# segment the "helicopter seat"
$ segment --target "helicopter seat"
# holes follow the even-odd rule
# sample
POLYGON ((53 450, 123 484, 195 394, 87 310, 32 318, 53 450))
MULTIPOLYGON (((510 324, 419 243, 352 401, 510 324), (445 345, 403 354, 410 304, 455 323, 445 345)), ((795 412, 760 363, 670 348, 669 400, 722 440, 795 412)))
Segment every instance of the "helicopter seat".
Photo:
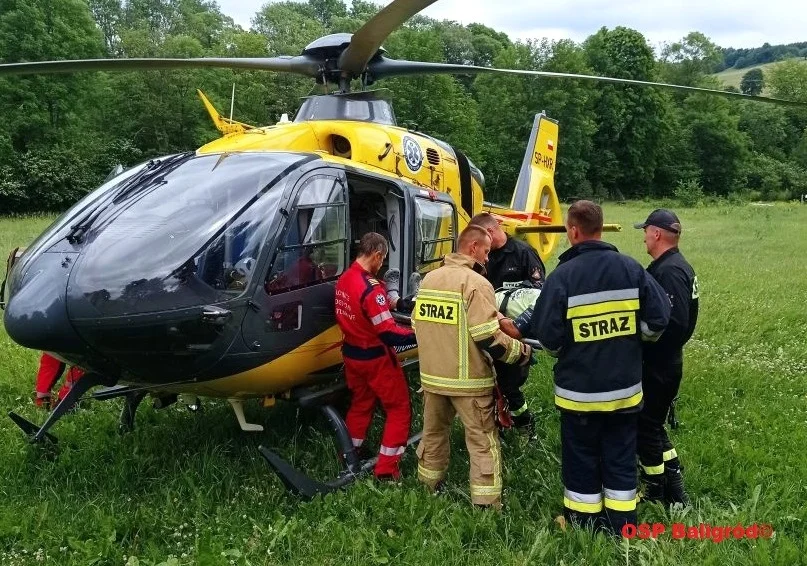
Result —
POLYGON ((266 283, 266 291, 270 294, 294 288, 305 286, 321 280, 326 277, 320 265, 314 262, 310 255, 310 250, 304 247, 299 258, 291 262, 288 268, 272 275, 266 283))

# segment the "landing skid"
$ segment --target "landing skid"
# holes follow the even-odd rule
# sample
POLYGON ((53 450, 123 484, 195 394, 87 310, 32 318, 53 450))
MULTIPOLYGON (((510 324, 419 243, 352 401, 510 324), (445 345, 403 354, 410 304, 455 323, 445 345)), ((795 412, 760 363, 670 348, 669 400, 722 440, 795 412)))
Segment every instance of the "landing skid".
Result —
MULTIPOLYGON (((319 494, 323 495, 347 486, 373 469, 378 459, 378 456, 358 462, 356 466, 352 468, 348 465, 333 481, 324 483, 313 479, 295 468, 271 450, 263 446, 259 446, 260 453, 277 474, 286 488, 294 494, 309 500, 319 494)), ((408 439, 407 447, 419 441, 423 432, 419 432, 408 439)))
POLYGON ((31 443, 36 443, 46 439, 52 442, 56 442, 56 438, 48 433, 49 429, 66 414, 75 407, 77 402, 88 390, 98 385, 113 386, 116 381, 108 377, 94 373, 88 373, 76 382, 65 397, 55 407, 41 427, 37 426, 14 412, 10 412, 9 416, 12 420, 26 435, 31 443))
MULTIPOLYGON (((346 464, 335 480, 325 483, 313 479, 291 465, 273 451, 263 446, 259 446, 260 453, 279 477, 286 488, 296 495, 309 499, 319 494, 325 494, 346 486, 374 468, 378 458, 377 456, 366 460, 361 460, 353 445, 344 420, 331 403, 337 395, 347 389, 343 381, 334 386, 316 391, 305 389, 297 389, 291 397, 302 407, 317 407, 328 420, 338 443, 341 459, 346 464)), ((407 440, 407 446, 419 441, 422 433, 418 433, 407 440)))

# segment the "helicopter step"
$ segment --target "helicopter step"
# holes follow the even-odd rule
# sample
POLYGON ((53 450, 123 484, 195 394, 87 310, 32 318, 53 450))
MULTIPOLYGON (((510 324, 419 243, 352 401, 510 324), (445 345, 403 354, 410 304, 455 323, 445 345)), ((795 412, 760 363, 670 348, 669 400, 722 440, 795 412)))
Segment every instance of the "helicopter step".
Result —
POLYGON ((242 399, 230 398, 228 400, 235 414, 241 430, 247 432, 261 432, 265 429, 262 425, 246 422, 243 405, 244 401, 242 399))
POLYGON ((90 389, 99 385, 110 387, 115 386, 116 380, 97 373, 88 373, 76 382, 65 397, 55 407, 41 427, 37 426, 14 412, 9 412, 9 416, 12 420, 26 435, 31 443, 41 442, 44 438, 54 443, 57 439, 48 433, 49 429, 66 414, 75 407, 79 399, 90 389))

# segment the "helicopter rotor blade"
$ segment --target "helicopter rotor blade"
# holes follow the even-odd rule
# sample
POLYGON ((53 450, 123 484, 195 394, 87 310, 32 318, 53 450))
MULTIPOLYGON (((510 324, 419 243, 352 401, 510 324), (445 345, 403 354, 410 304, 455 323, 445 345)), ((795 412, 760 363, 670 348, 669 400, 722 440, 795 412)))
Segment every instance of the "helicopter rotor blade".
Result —
POLYGON ((509 69, 464 65, 398 60, 383 57, 368 66, 368 72, 374 80, 388 77, 424 74, 472 74, 491 73, 593 81, 640 86, 646 86, 685 92, 710 94, 738 100, 756 101, 761 102, 803 107, 807 106, 807 102, 804 102, 704 88, 619 78, 556 72, 509 69))
POLYGON ((282 56, 267 58, 149 58, 72 60, 14 63, 0 64, 0 75, 46 74, 55 73, 68 73, 80 71, 128 71, 200 68, 219 68, 289 72, 316 78, 320 73, 320 62, 305 56, 282 56))
POLYGON ((351 78, 359 76, 365 69, 368 62, 376 53, 385 39, 394 31, 410 18, 436 1, 437 0, 394 0, 375 15, 356 32, 352 36, 349 47, 339 56, 338 66, 342 71, 343 75, 351 78))

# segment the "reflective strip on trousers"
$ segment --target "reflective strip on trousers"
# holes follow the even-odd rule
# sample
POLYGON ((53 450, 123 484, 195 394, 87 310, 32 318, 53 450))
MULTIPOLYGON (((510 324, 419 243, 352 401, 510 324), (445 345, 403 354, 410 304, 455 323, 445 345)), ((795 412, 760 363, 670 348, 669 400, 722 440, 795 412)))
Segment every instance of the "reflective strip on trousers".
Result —
POLYGON ((611 509, 617 511, 632 511, 636 509, 636 490, 613 490, 606 488, 604 490, 604 504, 607 509, 611 509))
POLYGON ((593 411, 604 412, 609 412, 638 405, 643 397, 641 381, 633 386, 617 390, 603 392, 589 393, 578 392, 555 386, 555 401, 558 407, 569 410, 585 412, 593 411))
POLYGON ((586 494, 575 492, 565 488, 564 491, 563 503, 565 507, 571 510, 586 513, 597 513, 601 511, 603 507, 602 500, 602 493, 598 493, 586 494))
POLYGON ((515 410, 510 411, 512 416, 519 416, 528 410, 528 406, 526 402, 521 406, 521 407, 515 410))
POLYGON ((502 491, 501 460, 497 442, 492 433, 487 433, 487 437, 489 442, 491 456, 493 460, 493 485, 486 486, 471 484, 470 489, 471 495, 483 497, 488 496, 500 496, 502 491))
POLYGON ((677 453, 675 449, 675 448, 668 450, 663 453, 663 458, 664 462, 667 462, 673 459, 677 458, 677 453))
POLYGON ((364 440, 364 439, 351 438, 352 442, 354 448, 360 447, 363 444, 364 440))
POLYGON ((664 474, 665 467, 663 463, 658 465, 652 466, 646 466, 642 463, 641 466, 642 470, 648 475, 659 475, 664 474))
POLYGON ((422 477, 428 480, 437 481, 441 480, 445 476, 446 470, 437 471, 429 469, 418 463, 418 474, 422 477))
POLYGON ((405 449, 405 446, 395 447, 388 447, 381 444, 379 451, 381 455, 392 457, 394 456, 398 456, 404 453, 405 449))

